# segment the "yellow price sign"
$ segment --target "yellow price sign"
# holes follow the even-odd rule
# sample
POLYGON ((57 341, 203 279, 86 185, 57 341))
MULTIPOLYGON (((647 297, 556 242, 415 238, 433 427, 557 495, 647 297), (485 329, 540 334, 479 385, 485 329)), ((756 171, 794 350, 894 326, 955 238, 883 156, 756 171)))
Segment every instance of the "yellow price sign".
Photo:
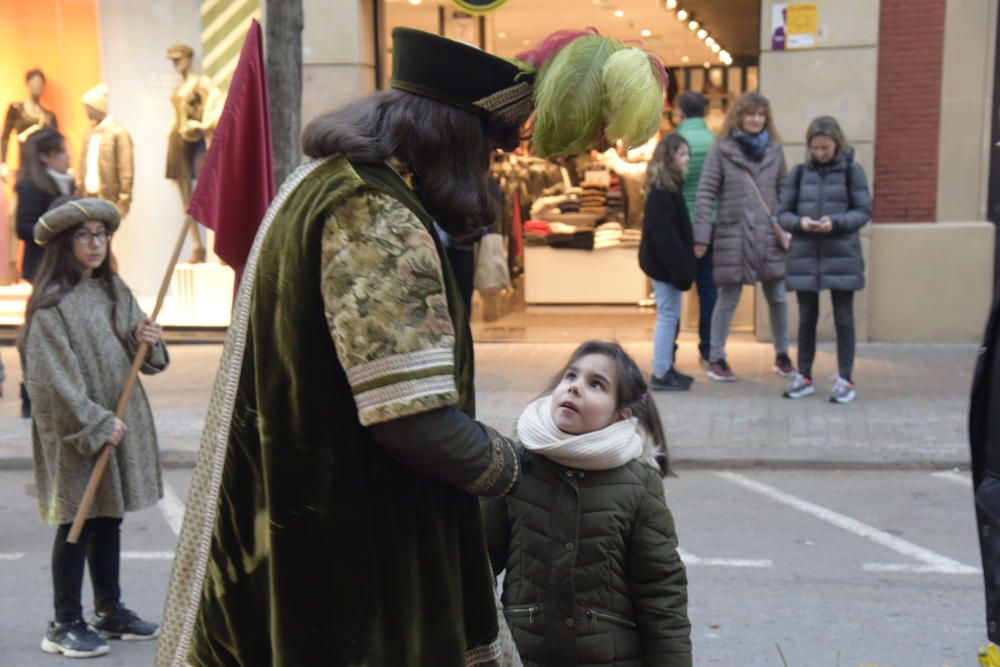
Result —
POLYGON ((790 3, 787 8, 787 35, 788 45, 790 49, 815 47, 819 29, 819 23, 818 19, 819 11, 818 2, 801 2, 797 3, 790 3))

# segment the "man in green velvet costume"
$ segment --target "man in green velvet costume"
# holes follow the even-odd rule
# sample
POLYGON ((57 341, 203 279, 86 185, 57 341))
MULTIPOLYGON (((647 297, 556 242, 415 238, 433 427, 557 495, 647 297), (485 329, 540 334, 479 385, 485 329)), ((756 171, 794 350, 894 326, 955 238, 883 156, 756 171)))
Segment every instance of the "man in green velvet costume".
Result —
POLYGON ((516 147, 520 130, 537 104, 534 140, 542 155, 570 152, 599 139, 641 144, 658 128, 662 107, 663 66, 639 50, 589 31, 559 32, 515 63, 435 35, 398 27, 394 32, 392 88, 315 119, 304 131, 303 149, 311 159, 286 180, 264 218, 247 262, 213 392, 176 553, 157 659, 157 667, 285 666, 447 667, 500 664, 495 590, 476 496, 501 498, 516 486, 520 467, 512 442, 474 419, 473 350, 467 315, 434 225, 461 240, 494 221, 497 208, 486 187, 491 153, 516 147), (575 123, 558 122, 567 104, 575 123))
POLYGON ((391 89, 314 120, 303 134, 304 151, 312 158, 289 178, 266 216, 245 273, 206 428, 196 477, 173 574, 158 665, 440 667, 495 663, 499 653, 495 598, 476 496, 502 497, 517 484, 518 464, 512 442, 474 420, 473 349, 466 313, 432 223, 461 238, 492 222, 495 214, 486 179, 491 152, 517 144, 518 129, 531 112, 531 88, 516 65, 471 47, 425 33, 403 30, 394 35, 395 66, 391 89))

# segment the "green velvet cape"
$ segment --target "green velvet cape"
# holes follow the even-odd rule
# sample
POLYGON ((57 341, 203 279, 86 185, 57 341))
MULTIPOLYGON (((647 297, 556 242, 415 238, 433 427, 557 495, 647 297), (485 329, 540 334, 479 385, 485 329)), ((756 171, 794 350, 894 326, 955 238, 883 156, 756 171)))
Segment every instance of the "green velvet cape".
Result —
POLYGON ((184 657, 194 666, 258 666, 366 665, 372 667, 441 667, 489 663, 496 655, 497 622, 492 581, 477 499, 420 477, 385 457, 359 422, 351 390, 330 336, 320 291, 320 254, 322 226, 339 204, 363 187, 384 192, 404 203, 425 225, 438 246, 456 338, 455 369, 461 409, 474 412, 472 342, 463 305, 431 220, 402 179, 387 166, 354 167, 345 158, 333 158, 301 168, 283 188, 258 238, 236 309, 235 335, 232 331, 222 363, 239 364, 239 373, 220 369, 188 512, 174 568, 158 665, 182 665, 184 657), (247 320, 244 331, 239 330, 241 311, 247 320))

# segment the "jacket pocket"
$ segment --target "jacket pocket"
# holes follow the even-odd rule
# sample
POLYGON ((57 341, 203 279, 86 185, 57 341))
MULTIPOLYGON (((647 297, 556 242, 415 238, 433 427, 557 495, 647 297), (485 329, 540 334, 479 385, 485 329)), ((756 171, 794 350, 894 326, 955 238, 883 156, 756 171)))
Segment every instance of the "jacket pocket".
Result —
POLYGON ((504 609, 504 615, 508 618, 512 619, 517 618, 527 618, 529 624, 533 623, 536 616, 541 613, 541 605, 536 604, 532 605, 525 605, 506 607, 504 609))
POLYGON ((587 608, 585 613, 592 626, 599 621, 602 621, 614 625, 631 629, 637 629, 637 624, 629 619, 611 612, 591 608, 587 608))

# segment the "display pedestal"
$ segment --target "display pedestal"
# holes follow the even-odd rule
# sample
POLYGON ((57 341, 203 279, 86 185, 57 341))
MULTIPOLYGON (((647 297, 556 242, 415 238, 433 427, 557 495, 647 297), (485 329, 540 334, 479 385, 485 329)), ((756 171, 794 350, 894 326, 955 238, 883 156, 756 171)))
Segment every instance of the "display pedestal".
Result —
POLYGON ((26 306, 32 290, 29 283, 23 281, 15 284, 0 287, 0 326, 22 326, 24 319, 26 306))
MULTIPOLYGON (((159 319, 162 325, 175 327, 228 327, 233 303, 234 289, 234 273, 231 268, 211 262, 199 264, 182 263, 177 265, 172 278, 170 290, 159 319)), ((138 299, 144 310, 149 313, 155 302, 154 296, 138 299)))
POLYGON ((525 273, 525 301, 529 304, 628 304, 635 305, 649 296, 647 278, 640 268, 638 260, 638 248, 617 247, 593 251, 566 249, 557 249, 541 246, 526 246, 524 255, 525 273))

